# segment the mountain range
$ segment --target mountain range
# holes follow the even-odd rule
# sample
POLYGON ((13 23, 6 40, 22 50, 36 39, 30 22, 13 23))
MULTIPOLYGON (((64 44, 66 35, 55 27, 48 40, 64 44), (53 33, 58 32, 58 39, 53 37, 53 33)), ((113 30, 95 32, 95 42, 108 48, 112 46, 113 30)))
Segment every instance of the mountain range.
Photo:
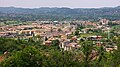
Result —
POLYGON ((118 7, 112 7, 96 8, 73 8, 73 9, 65 7, 59 8, 55 7, 55 8, 44 7, 38 8, 31 8, 33 9, 28 8, 24 8, 8 7, 0 7, 0 20, 19 20, 24 21, 39 20, 96 20, 101 18, 105 18, 111 20, 120 20, 120 6, 116 6, 118 7))

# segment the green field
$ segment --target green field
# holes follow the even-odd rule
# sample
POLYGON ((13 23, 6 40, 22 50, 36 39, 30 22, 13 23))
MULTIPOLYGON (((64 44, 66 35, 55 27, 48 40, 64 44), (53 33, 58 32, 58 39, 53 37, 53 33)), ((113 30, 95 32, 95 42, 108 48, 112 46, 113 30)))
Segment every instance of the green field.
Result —
POLYGON ((96 35, 95 33, 89 33, 91 34, 86 33, 84 34, 80 34, 80 37, 86 37, 96 35))

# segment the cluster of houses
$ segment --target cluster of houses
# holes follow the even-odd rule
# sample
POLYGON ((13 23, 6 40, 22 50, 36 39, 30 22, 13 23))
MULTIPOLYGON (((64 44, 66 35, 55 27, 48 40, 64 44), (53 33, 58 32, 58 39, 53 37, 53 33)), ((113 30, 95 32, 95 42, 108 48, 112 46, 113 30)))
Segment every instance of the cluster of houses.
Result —
POLYGON ((71 41, 67 39, 67 36, 75 32, 76 26, 72 25, 69 24, 71 23, 65 23, 63 24, 55 22, 54 23, 50 22, 49 24, 49 22, 45 22, 39 23, 34 22, 30 24, 26 24, 22 25, 23 24, 17 25, 12 25, 6 26, 8 25, 0 27, 0 37, 11 38, 18 38, 27 39, 35 36, 39 36, 42 37, 43 43, 43 44, 48 46, 48 45, 50 46, 51 45, 53 40, 59 40, 61 43, 62 44, 58 46, 62 46, 61 48, 64 48, 64 50, 70 50, 66 47, 72 48, 70 47, 77 47, 78 44, 75 42, 68 42, 71 41), (65 45, 67 45, 63 47, 63 43, 65 45), (64 43, 67 42, 69 43, 64 43))
POLYGON ((33 24, 21 25, 17 25, 13 26, 15 25, 8 26, 4 26, 0 27, 0 36, 3 37, 7 37, 12 35, 13 37, 13 38, 18 37, 22 36, 21 37, 36 36, 37 35, 50 37, 53 36, 63 34, 74 31, 75 30, 70 28, 73 26, 68 26, 64 27, 65 25, 58 24, 54 25, 55 24, 47 24, 35 23, 31 23, 33 24))
POLYGON ((80 38, 79 36, 73 35, 75 33, 77 26, 93 26, 93 28, 85 28, 78 32, 81 33, 87 33, 87 31, 91 30, 95 31, 94 30, 102 29, 102 31, 108 31, 108 27, 104 26, 109 23, 109 20, 103 19, 102 19, 99 21, 103 24, 101 25, 98 23, 96 23, 88 21, 85 21, 81 22, 83 21, 67 22, 60 22, 56 21, 52 22, 47 21, 37 22, 33 22, 29 24, 25 24, 11 25, 8 26, 8 25, 0 27, 0 37, 11 38, 20 38, 25 39, 30 38, 35 36, 39 36, 42 37, 43 43, 43 45, 49 46, 52 45, 52 41, 58 40, 59 42, 58 46, 62 49, 67 51, 72 50, 79 49, 81 46, 79 42, 80 42, 80 40, 84 41, 85 40, 91 40, 95 43, 92 43, 98 46, 104 46, 104 49, 109 52, 110 51, 115 50, 113 49, 117 49, 117 46, 110 45, 99 41, 104 38, 104 37, 96 35, 87 37, 85 38, 80 38), (70 38, 68 37, 71 36, 70 38))

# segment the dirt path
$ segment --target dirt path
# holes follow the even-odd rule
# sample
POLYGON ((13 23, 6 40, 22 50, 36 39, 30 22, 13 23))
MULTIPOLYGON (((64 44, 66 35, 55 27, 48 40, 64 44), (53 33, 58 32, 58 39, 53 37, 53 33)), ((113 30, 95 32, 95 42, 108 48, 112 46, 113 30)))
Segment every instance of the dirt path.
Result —
POLYGON ((0 62, 3 61, 4 57, 5 56, 0 56, 0 62))

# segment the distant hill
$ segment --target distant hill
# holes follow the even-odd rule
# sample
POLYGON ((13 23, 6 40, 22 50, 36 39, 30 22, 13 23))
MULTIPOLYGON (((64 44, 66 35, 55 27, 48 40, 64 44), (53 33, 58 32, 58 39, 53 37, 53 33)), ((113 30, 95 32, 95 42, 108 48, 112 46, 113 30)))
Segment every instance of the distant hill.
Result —
POLYGON ((64 7, 62 8, 51 8, 47 7, 37 8, 32 9, 28 8, 24 8, 8 7, 0 7, 0 19, 5 20, 20 20, 24 21, 33 20, 39 20, 37 19, 42 20, 95 20, 101 18, 106 18, 110 20, 120 20, 120 6, 116 7, 112 8, 114 7, 105 8, 107 7, 103 8, 75 8, 73 9, 64 7))

